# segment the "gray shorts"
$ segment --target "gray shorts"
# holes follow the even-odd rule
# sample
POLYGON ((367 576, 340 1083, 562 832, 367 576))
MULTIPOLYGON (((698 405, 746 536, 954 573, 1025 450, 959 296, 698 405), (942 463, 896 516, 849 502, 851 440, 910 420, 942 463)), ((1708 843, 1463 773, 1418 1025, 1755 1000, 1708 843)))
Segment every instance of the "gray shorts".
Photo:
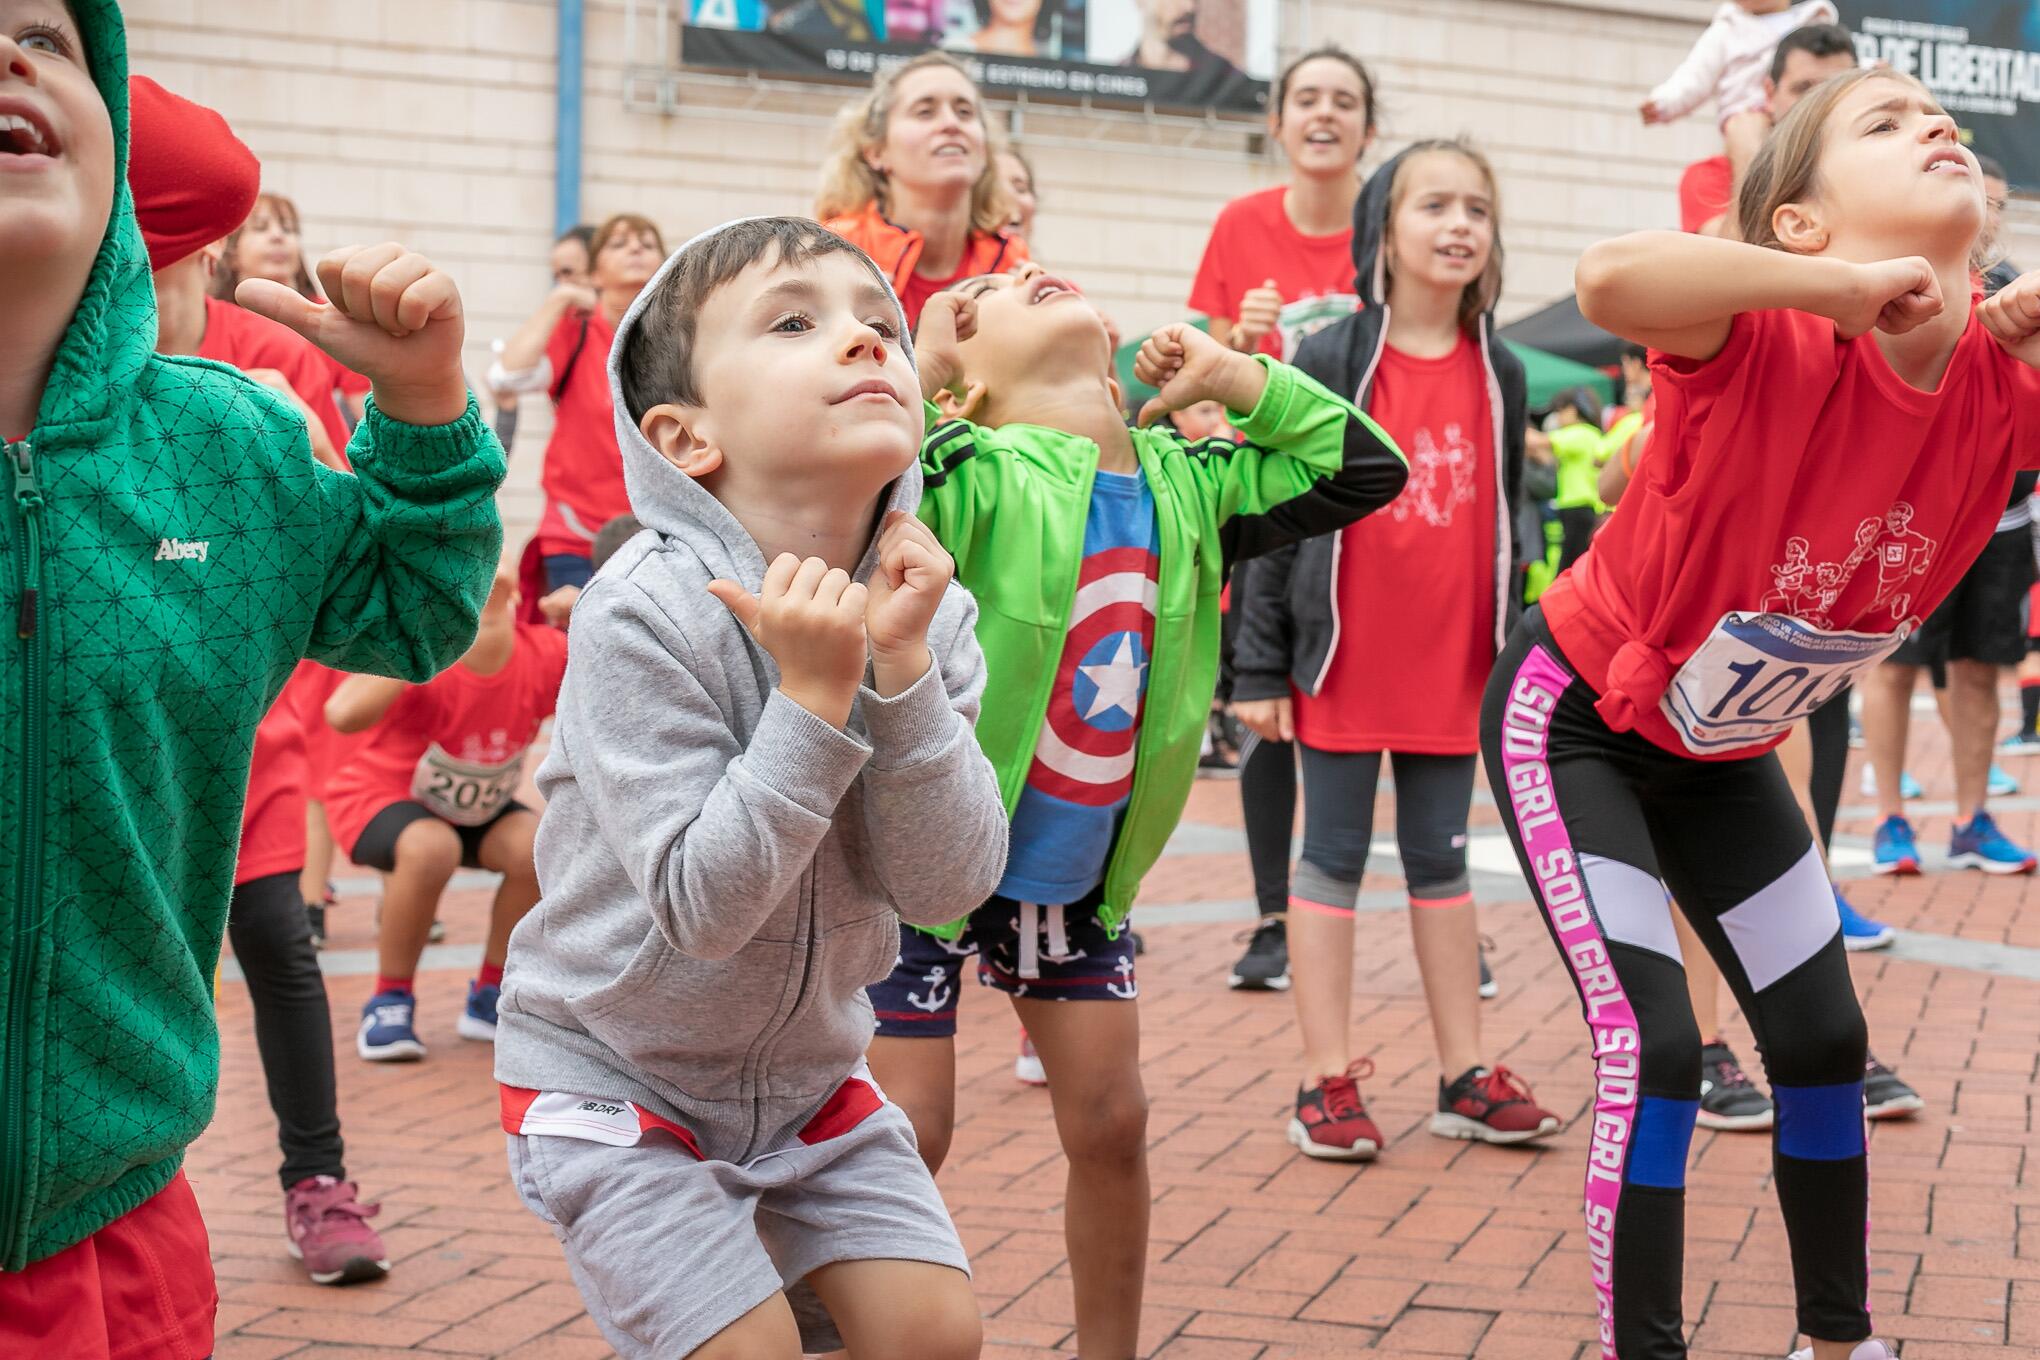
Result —
POLYGON ((508 1135, 511 1181, 522 1199, 557 1235, 585 1303, 605 1338, 624 1360, 676 1360, 696 1350, 777 1292, 787 1291, 808 1353, 840 1349, 841 1338, 813 1291, 799 1284, 812 1270, 840 1261, 880 1259, 925 1261, 969 1272, 966 1255, 901 1109, 888 1101, 852 1129, 815 1144, 797 1144, 741 1164, 699 1160, 675 1139, 655 1133, 631 1148, 554 1135, 508 1135))

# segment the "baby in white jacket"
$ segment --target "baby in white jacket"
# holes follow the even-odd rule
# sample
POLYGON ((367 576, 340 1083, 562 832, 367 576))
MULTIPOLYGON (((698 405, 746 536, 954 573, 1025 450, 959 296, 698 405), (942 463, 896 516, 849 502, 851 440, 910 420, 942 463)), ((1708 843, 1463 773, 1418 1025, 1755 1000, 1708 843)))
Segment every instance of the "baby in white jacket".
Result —
POLYGON ((1839 22, 1837 8, 1831 0, 1725 0, 1689 54, 1640 107, 1645 124, 1670 123, 1693 111, 1711 96, 1714 100, 1736 184, 1771 128, 1765 84, 1772 53, 1783 36, 1809 24, 1839 22))

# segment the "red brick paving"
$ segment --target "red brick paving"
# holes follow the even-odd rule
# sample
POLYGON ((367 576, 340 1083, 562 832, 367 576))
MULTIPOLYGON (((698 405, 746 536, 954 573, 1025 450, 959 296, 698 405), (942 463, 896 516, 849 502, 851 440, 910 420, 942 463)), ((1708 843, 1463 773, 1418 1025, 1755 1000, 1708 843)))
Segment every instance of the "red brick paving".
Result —
MULTIPOLYGON (((1288 998, 1227 992, 1233 924, 1150 928, 1142 999, 1155 1198, 1143 1345, 1156 1360, 1299 1360, 1361 1352, 1387 1360, 1575 1360, 1592 1354, 1593 1315, 1577 1206, 1584 1133, 1571 1127, 1543 1152, 1442 1142, 1421 1131, 1436 1089, 1425 1014, 1403 920, 1391 913, 1360 916, 1356 1026, 1379 1071, 1366 1093, 1389 1141, 1381 1161, 1365 1169, 1300 1160, 1281 1138, 1298 1059, 1288 998)), ((342 1114, 352 1174, 385 1206, 379 1221, 398 1264, 386 1282, 343 1290, 310 1286, 281 1248, 274 1140, 242 987, 224 989, 222 1115, 190 1156, 190 1175, 209 1217, 221 1289, 220 1360, 461 1355, 588 1360, 610 1354, 586 1317, 553 1240, 507 1187, 487 1049, 454 1035, 465 979, 442 971, 419 979, 425 1064, 374 1068, 353 1058, 350 1031, 371 980, 332 977, 342 1114)), ((1879 1334, 1903 1341, 1906 1360, 1972 1360, 2040 1354, 2040 1184, 2031 1179, 2040 983, 1861 955, 1854 967, 1877 1051, 1924 1094, 1924 1116, 1873 1132, 1872 1298, 1879 1334)), ((991 1360, 1062 1360, 1074 1347, 1059 1217, 1062 1178, 1045 1095, 1011 1081, 1015 1024, 996 994, 971 989, 959 1038, 960 1124, 942 1186, 975 1264, 991 1360)), ((1687 1310, 1696 1360, 1778 1360, 1794 1342, 1788 1264, 1762 1137, 1697 1133, 1689 1190, 1687 1310)), ((1573 995, 1527 903, 1484 907, 1503 995, 1483 1009, 1491 1047, 1569 1118, 1584 1108, 1591 1074, 1573 995)), ((2040 947, 2040 911, 2027 910, 2032 883, 1949 874, 1850 885, 1858 906, 1898 926, 1978 940, 2040 947)), ((1145 898, 1160 903, 1249 897, 1243 856, 1201 854, 1164 861, 1145 898)), ((356 899, 333 914, 331 949, 372 948, 369 904, 356 899)), ((1194 821, 1238 825, 1234 787, 1204 783, 1191 801, 1194 821)), ((480 940, 486 897, 453 893, 445 911, 454 942, 480 940)), ((1946 798, 1945 743, 1927 722, 1916 772, 1946 798)), ((2018 837, 2040 834, 2040 815, 2017 811, 2000 819, 2018 837)), ((1946 818, 1921 818, 1923 844, 1945 840, 1946 818)), ((1867 821, 1844 819, 1842 834, 1868 835, 1867 821)), ((1859 804, 1852 767, 1845 805, 1859 804)))

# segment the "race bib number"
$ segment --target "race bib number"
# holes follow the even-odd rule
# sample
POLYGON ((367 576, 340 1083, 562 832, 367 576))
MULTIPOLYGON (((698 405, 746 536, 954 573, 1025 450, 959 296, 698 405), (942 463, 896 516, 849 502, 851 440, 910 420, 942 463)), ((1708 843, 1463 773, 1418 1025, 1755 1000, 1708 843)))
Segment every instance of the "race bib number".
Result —
POLYGON ((465 762, 452 758, 436 742, 429 747, 416 766, 411 792, 412 798, 448 822, 462 826, 482 825, 495 817, 512 798, 521 779, 524 753, 522 749, 507 762, 492 764, 465 762))
POLYGON ((1896 649, 1910 632, 1910 623, 1887 635, 1824 630, 1784 614, 1730 612, 1722 617, 1703 644, 1679 670, 1660 702, 1660 709, 1678 731, 1685 746, 1695 754, 1714 754, 1762 744, 1787 731, 1896 649))

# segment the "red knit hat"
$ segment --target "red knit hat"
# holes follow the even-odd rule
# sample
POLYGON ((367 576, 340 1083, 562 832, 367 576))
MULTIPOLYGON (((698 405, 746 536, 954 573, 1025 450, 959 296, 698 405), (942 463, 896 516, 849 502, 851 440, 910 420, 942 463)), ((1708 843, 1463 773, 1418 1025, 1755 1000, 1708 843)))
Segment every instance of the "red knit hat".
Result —
POLYGON ((236 230, 252 211, 260 186, 260 164, 251 150, 236 137, 219 113, 169 92, 148 77, 131 75, 129 180, 152 271, 160 271, 236 230))

